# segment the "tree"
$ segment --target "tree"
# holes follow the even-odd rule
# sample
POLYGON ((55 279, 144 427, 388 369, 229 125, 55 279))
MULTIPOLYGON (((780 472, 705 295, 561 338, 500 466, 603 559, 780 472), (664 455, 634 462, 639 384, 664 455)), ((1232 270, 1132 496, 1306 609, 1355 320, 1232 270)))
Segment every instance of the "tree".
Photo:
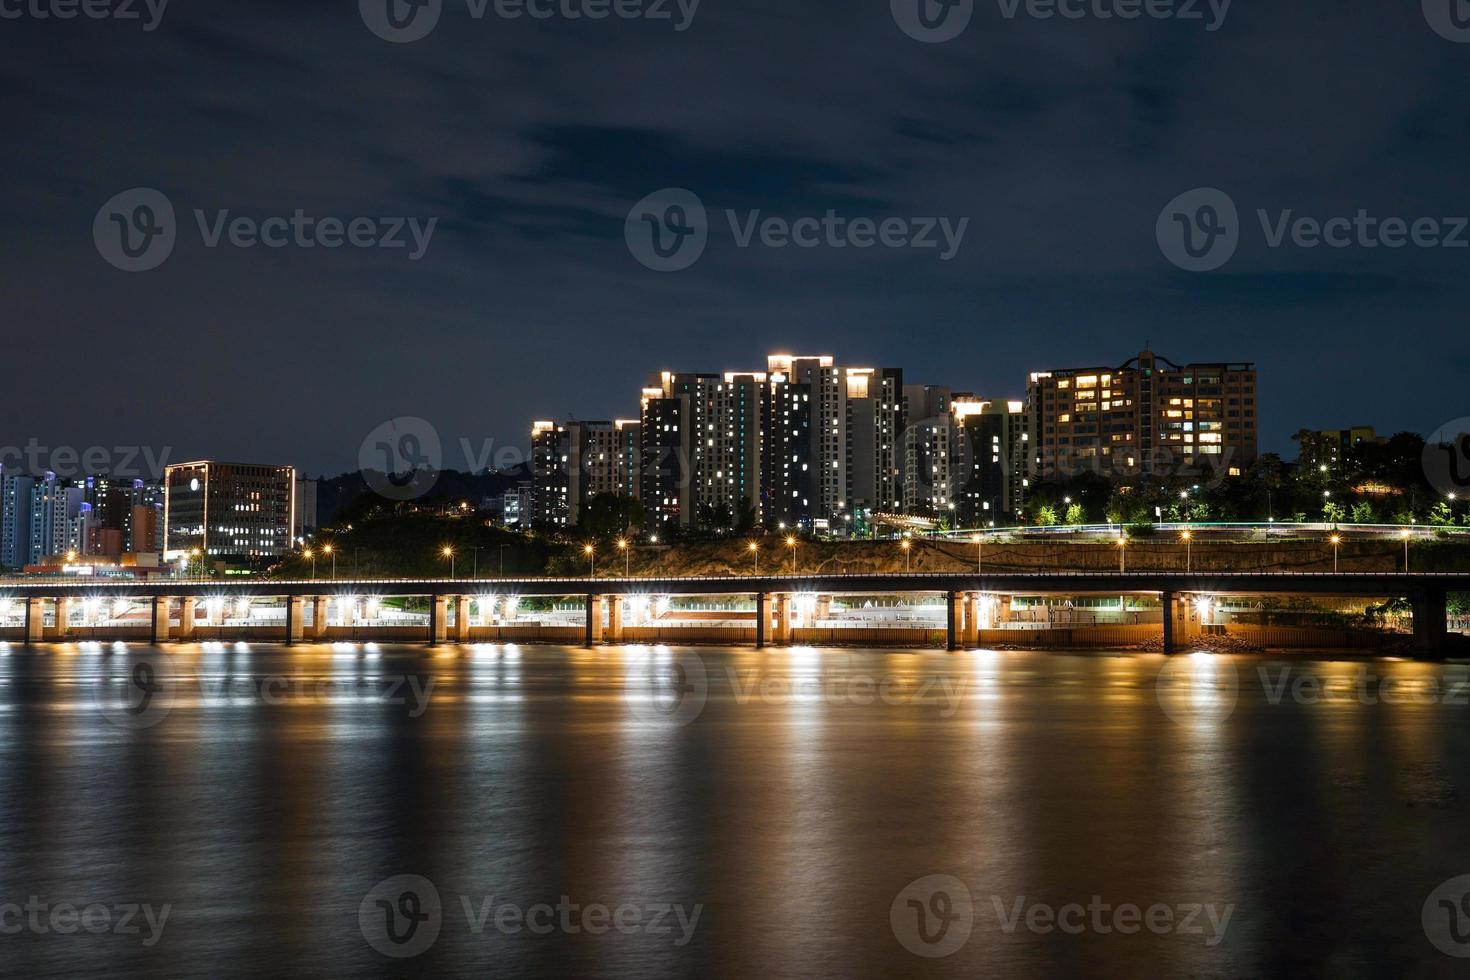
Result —
POLYGON ((1351 512, 1351 522, 1355 524, 1376 524, 1377 515, 1372 504, 1366 500, 1354 505, 1351 512))
POLYGON ((1058 522, 1058 518, 1056 510, 1050 505, 1043 505, 1037 510, 1036 525, 1043 527, 1050 527, 1055 526, 1058 522))
POLYGON ((632 496, 604 491, 594 495, 582 509, 579 519, 579 528, 589 536, 599 539, 607 539, 630 533, 641 527, 645 518, 644 509, 639 501, 632 496))
POLYGON ((1454 525, 1454 518, 1449 504, 1444 501, 1438 501, 1430 510, 1428 518, 1430 524, 1442 527, 1454 525))
POLYGON ((1346 516, 1346 510, 1343 505, 1335 501, 1328 501, 1323 508, 1323 518, 1326 523, 1337 524, 1343 522, 1346 516))
POLYGON ((1083 508, 1080 503, 1073 503, 1066 509, 1065 523, 1070 526, 1082 526, 1085 522, 1085 514, 1083 508))

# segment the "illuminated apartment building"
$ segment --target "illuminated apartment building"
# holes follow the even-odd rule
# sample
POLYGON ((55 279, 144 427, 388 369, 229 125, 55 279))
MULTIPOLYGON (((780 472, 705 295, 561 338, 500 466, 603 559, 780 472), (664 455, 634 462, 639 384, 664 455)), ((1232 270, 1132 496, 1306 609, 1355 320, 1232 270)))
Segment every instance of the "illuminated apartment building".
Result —
POLYGON ((531 518, 533 522, 561 526, 574 526, 579 522, 582 509, 597 493, 628 494, 637 481, 637 454, 639 423, 632 420, 561 422, 535 421, 532 431, 532 465, 531 518))
POLYGON ((1239 473, 1257 457, 1256 372, 1252 363, 1199 363, 1180 366, 1147 350, 1120 367, 1066 369, 1032 374, 1028 390, 1033 476, 1041 480, 1093 471, 1108 475, 1195 473, 1205 470, 1239 473))
POLYGON ((902 507, 903 481, 903 437, 905 426, 902 371, 897 369, 846 368, 846 435, 847 509, 898 512, 902 507))
POLYGON ((281 557, 291 549, 295 518, 296 472, 291 466, 204 461, 167 466, 164 477, 164 517, 165 557, 173 561, 197 549, 204 555, 233 564, 250 564, 262 559, 281 557))
POLYGON ((762 405, 766 375, 758 372, 682 373, 665 371, 655 376, 643 391, 641 413, 643 506, 655 523, 688 526, 704 523, 733 527, 744 510, 759 516, 761 504, 762 405))
POLYGON ((983 527, 1013 523, 1023 514, 1029 481, 1028 461, 1030 454, 1028 418, 1023 401, 979 399, 967 394, 956 394, 951 406, 959 438, 957 455, 962 461, 955 491, 957 527, 983 527))
POLYGON ((947 387, 932 385, 907 385, 903 387, 906 422, 902 443, 904 479, 903 484, 903 511, 909 513, 943 516, 955 509, 954 495, 956 478, 954 445, 956 428, 951 412, 952 393, 947 387))

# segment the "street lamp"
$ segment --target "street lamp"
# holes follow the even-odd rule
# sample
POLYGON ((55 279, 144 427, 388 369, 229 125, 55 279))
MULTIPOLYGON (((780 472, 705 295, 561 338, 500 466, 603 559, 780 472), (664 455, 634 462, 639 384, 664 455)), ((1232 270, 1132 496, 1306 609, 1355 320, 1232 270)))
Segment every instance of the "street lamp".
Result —
POLYGON ((1181 538, 1186 544, 1186 574, 1192 574, 1192 534, 1190 530, 1186 530, 1181 533, 1181 538))
POLYGON ((625 561, 625 577, 629 577, 630 573, 630 561, 629 542, 624 538, 619 538, 616 543, 618 548, 624 553, 625 561))
POLYGON ((793 535, 788 535, 785 540, 787 547, 791 549, 791 574, 795 576, 797 569, 797 538, 793 535))
POLYGON ((1120 573, 1126 572, 1126 552, 1127 540, 1126 536, 1120 535, 1116 542, 1119 549, 1120 567, 1120 573))
POLYGON ((977 575, 983 575, 983 534, 976 534, 972 535, 972 541, 977 545, 977 575))
POLYGON ((1411 532, 1406 529, 1401 531, 1401 535, 1404 545, 1404 570, 1406 574, 1410 572, 1410 556, 1409 545, 1411 536, 1411 532))
POLYGON ((450 578, 454 578, 455 556, 454 549, 450 546, 446 545, 441 548, 441 556, 448 559, 450 563, 450 578))
POLYGON ((905 570, 907 574, 911 569, 911 541, 905 537, 900 543, 900 547, 904 554, 905 558, 905 570))
POLYGON ((752 554, 754 565, 754 574, 759 576, 759 547, 757 542, 751 541, 748 545, 748 551, 752 554))
POLYGON ((1335 534, 1330 537, 1330 541, 1333 547, 1333 569, 1334 573, 1338 573, 1338 557, 1339 547, 1342 539, 1340 535, 1335 534))
POLYGON ((593 544, 589 543, 584 546, 583 552, 589 557, 589 578, 595 577, 595 549, 593 544))
POLYGON ((312 564, 311 578, 314 582, 316 576, 315 567, 316 560, 314 551, 308 548, 303 551, 303 557, 310 559, 312 564))
POLYGON ((323 553, 331 557, 331 578, 335 581, 335 550, 332 544, 325 544, 323 547, 323 553))

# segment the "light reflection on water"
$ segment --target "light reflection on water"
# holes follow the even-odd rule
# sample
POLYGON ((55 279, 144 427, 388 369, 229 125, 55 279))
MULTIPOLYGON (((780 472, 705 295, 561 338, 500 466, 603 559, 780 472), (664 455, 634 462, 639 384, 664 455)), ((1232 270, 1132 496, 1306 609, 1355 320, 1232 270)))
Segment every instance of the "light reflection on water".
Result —
POLYGON ((1333 973, 1447 974, 1456 963, 1433 949, 1419 924, 1420 904, 1441 881, 1470 871, 1464 809, 1470 790, 1470 709, 1452 692, 1465 667, 1416 663, 973 651, 961 653, 794 649, 559 648, 494 644, 436 648, 347 643, 291 649, 219 642, 148 651, 88 643, 0 653, 0 902, 169 902, 174 909, 158 946, 114 935, 6 935, 0 941, 13 975, 347 975, 544 976, 1244 975, 1333 966, 1333 973), (1094 894, 1114 903, 1230 903, 1236 911, 1219 946, 1185 935, 1005 932, 996 902, 1086 903, 1094 894), (694 940, 677 948, 667 936, 474 933, 461 904, 554 902, 703 906, 694 940), (357 923, 358 904, 378 881, 403 873, 431 879, 445 904, 440 937, 420 958, 395 964, 370 948, 357 923), (958 953, 935 961, 912 956, 890 928, 889 907, 909 882, 934 873, 959 878, 975 898, 973 933, 958 953), (121 704, 134 670, 146 659, 174 672, 165 710, 143 723, 97 706, 121 704), (1440 688, 1438 699, 1357 697, 1364 670, 1408 693, 1440 688), (1313 701, 1289 693, 1315 684, 1326 694, 1313 701))

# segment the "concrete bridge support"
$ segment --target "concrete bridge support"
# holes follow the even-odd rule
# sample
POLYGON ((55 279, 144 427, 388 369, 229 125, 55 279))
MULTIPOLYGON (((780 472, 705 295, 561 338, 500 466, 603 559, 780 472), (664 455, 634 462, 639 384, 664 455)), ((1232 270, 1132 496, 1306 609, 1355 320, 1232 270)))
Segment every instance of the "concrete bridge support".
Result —
POLYGON ((66 637, 69 627, 71 600, 65 597, 61 597, 54 600, 54 618, 53 635, 56 640, 61 640, 66 637))
POLYGON ((286 615, 285 645, 289 646, 301 642, 304 638, 304 623, 305 601, 303 597, 287 597, 285 601, 286 615))
POLYGON ((1160 596, 1162 608, 1162 614, 1164 649, 1165 655, 1171 655, 1177 652, 1176 624, 1176 609, 1178 605, 1174 592, 1163 592, 1160 596))
POLYGON ((311 601, 311 624, 305 635, 313 641, 320 641, 325 637, 329 619, 329 598, 325 596, 312 596, 311 601))
POLYGON ((958 650, 962 598, 961 593, 951 591, 946 593, 946 650, 953 651, 958 650))
POLYGON ((755 593, 756 612, 755 639, 755 649, 761 649, 765 647, 770 615, 768 605, 768 597, 764 592, 755 593))
POLYGON ((156 596, 151 599, 150 618, 150 644, 155 646, 170 638, 170 617, 171 600, 168 596, 156 596))
POLYGON ((1411 596, 1413 639, 1413 649, 1417 658, 1433 660, 1441 659, 1445 656, 1448 635, 1447 618, 1447 592, 1442 589, 1426 589, 1411 596))
POLYGON ((788 646, 791 642, 793 596, 782 593, 772 595, 774 622, 772 632, 772 641, 775 646, 788 646))
POLYGON ((591 647, 602 641, 604 633, 603 622, 603 614, 604 596, 589 593, 586 598, 586 606, 585 629, 584 637, 586 646, 591 647))
POLYGON ((617 595, 607 596, 608 608, 606 641, 615 644, 620 644, 623 640, 623 625, 624 597, 617 595))
POLYGON ((22 645, 27 646, 42 642, 44 638, 44 599, 36 597, 27 597, 25 601, 23 638, 22 645))
POLYGON ((455 614, 454 618, 453 639, 455 643, 466 643, 470 640, 471 617, 470 613, 471 597, 467 596, 456 596, 453 601, 455 614))
POLYGON ((966 595, 964 605, 964 619, 963 644, 966 649, 974 649, 979 647, 980 643, 979 639, 981 608, 983 597, 980 593, 971 593, 966 595))
POLYGON ((190 642, 195 639, 196 627, 197 597, 187 596, 180 599, 180 624, 177 639, 182 642, 190 642))
POLYGON ((832 595, 819 595, 816 600, 813 622, 809 625, 815 626, 819 622, 831 618, 832 595))
POLYGON ((447 624, 448 602, 448 596, 440 595, 430 596, 430 617, 429 646, 436 646, 444 644, 448 637, 447 624))

